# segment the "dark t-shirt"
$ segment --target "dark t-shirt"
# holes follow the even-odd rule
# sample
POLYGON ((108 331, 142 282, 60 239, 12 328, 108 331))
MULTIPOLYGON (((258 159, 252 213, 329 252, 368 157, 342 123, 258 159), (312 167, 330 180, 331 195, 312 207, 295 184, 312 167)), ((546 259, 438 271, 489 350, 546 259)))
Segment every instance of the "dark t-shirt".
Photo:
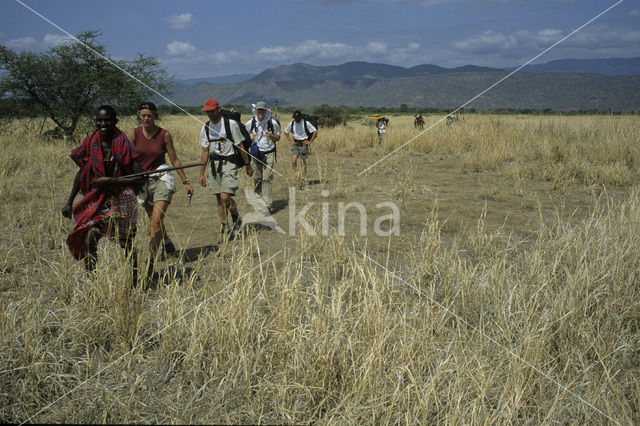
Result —
POLYGON ((142 125, 134 130, 135 139, 134 144, 139 155, 138 160, 143 171, 150 171, 155 170, 161 165, 166 162, 165 159, 166 152, 165 136, 167 132, 165 129, 159 128, 153 138, 147 138, 144 134, 142 125))

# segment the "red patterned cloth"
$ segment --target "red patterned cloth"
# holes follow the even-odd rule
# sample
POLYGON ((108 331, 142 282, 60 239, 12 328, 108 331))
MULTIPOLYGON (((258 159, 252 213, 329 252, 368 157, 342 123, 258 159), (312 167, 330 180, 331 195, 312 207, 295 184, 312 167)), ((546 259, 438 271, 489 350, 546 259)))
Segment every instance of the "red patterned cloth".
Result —
POLYGON ((129 141, 125 133, 116 128, 112 144, 112 173, 107 175, 103 161, 100 132, 97 130, 85 138, 80 146, 72 150, 70 156, 80 168, 80 188, 83 198, 73 206, 73 213, 76 224, 66 240, 73 257, 79 260, 86 256, 85 243, 86 234, 91 227, 97 227, 102 233, 112 235, 105 226, 108 218, 118 219, 118 228, 123 228, 124 232, 130 233, 135 230, 135 222, 137 218, 137 207, 133 190, 116 185, 97 187, 90 184, 96 179, 103 176, 118 177, 133 173, 133 162, 137 155, 135 148, 129 141), (131 209, 130 204, 136 208, 131 209))

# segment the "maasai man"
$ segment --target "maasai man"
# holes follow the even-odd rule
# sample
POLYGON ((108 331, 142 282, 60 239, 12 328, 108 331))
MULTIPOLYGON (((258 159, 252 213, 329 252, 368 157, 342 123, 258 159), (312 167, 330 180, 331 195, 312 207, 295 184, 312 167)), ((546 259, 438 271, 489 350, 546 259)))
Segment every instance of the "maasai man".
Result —
POLYGON ((76 224, 66 240, 72 254, 77 260, 84 259, 86 271, 95 271, 97 259, 97 248, 99 239, 105 235, 118 242, 133 261, 133 286, 137 281, 137 257, 133 249, 133 239, 135 235, 137 216, 137 203, 136 196, 131 185, 144 183, 144 178, 122 178, 122 176, 142 171, 136 159, 135 148, 129 141, 125 133, 116 128, 117 120, 114 108, 105 104, 96 110, 96 130, 84 139, 80 146, 72 150, 70 156, 80 168, 76 175, 68 201, 62 209, 62 215, 70 219, 72 211, 76 224), (80 190, 83 198, 72 207, 72 203, 80 190))

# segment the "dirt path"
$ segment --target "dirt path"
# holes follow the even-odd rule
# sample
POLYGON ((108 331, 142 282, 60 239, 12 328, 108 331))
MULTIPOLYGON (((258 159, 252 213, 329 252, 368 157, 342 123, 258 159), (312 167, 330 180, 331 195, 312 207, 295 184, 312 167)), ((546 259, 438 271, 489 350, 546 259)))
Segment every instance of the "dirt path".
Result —
MULTIPOLYGON (((356 208, 349 209, 345 214, 344 239, 346 243, 362 247, 366 244, 368 250, 386 252, 387 247, 399 254, 411 249, 425 228, 427 221, 437 219, 441 225, 443 241, 470 238, 482 217, 486 231, 511 235, 521 241, 531 240, 538 231, 541 216, 547 224, 559 217, 578 220, 587 214, 592 204, 592 198, 583 187, 570 188, 564 193, 553 190, 550 182, 529 180, 519 185, 511 179, 506 179, 494 172, 464 172, 458 159, 440 159, 412 157, 410 166, 408 161, 388 160, 358 178, 359 173, 379 158, 371 154, 347 157, 334 153, 319 153, 309 159, 308 185, 303 189, 289 189, 288 181, 290 173, 288 159, 280 158, 276 169, 282 176, 275 175, 273 195, 277 211, 272 215, 285 233, 263 228, 257 231, 260 251, 265 256, 284 248, 294 249, 299 242, 298 234, 304 231, 300 222, 295 223, 297 235, 290 235, 290 209, 294 209, 294 216, 311 203, 304 217, 321 235, 324 203, 331 232, 338 232, 339 203, 347 204, 353 202, 362 204, 367 211, 366 236, 360 235, 360 217, 356 208), (378 236, 374 231, 374 223, 380 216, 392 213, 391 208, 376 208, 377 203, 393 202, 400 210, 400 231, 398 236, 378 236), (295 196, 295 204, 289 202, 291 195, 295 196)), ((217 250, 219 222, 215 209, 215 199, 207 190, 199 187, 189 208, 185 194, 177 193, 167 216, 167 223, 170 235, 180 248, 187 248, 188 260, 193 261, 201 252, 207 256, 217 250)), ((242 171, 242 186, 237 197, 241 214, 253 211, 243 193, 250 182, 242 171)), ((626 192, 621 190, 608 195, 621 196, 626 192)), ((389 229, 390 221, 380 226, 384 230, 389 229)))

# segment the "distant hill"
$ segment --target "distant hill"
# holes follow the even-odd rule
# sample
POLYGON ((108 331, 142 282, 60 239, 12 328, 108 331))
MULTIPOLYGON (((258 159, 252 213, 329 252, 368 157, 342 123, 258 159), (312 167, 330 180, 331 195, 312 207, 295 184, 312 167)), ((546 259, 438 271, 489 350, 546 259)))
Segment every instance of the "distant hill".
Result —
POLYGON ((365 62, 360 61, 330 66, 317 66, 301 63, 290 65, 284 65, 263 71, 248 81, 253 82, 277 81, 282 82, 289 81, 312 82, 316 83, 331 80, 345 81, 372 80, 387 78, 396 78, 466 72, 504 71, 498 68, 478 67, 471 65, 455 68, 445 68, 434 65, 420 65, 409 68, 391 65, 365 62))
MULTIPOLYGON (((174 88, 173 98, 176 103, 183 105, 200 105, 207 97, 216 97, 220 102, 247 105, 258 100, 263 100, 272 105, 277 99, 281 106, 312 106, 321 104, 359 106, 399 107, 404 104, 410 107, 456 108, 508 74, 505 70, 470 65, 451 69, 430 65, 419 65, 411 68, 363 62, 351 62, 333 66, 315 66, 301 63, 280 66, 266 70, 241 83, 211 84, 204 82, 189 85, 177 83, 174 88)), ((526 72, 513 75, 468 106, 479 109, 519 108, 572 110, 585 109, 640 110, 640 75, 612 75, 577 73, 526 72)))
POLYGON ((186 79, 174 79, 173 82, 188 85, 200 83, 221 84, 233 83, 237 83, 246 81, 252 78, 256 74, 235 74, 231 75, 221 76, 186 79))
MULTIPOLYGON (((543 64, 528 65, 519 71, 526 72, 583 73, 597 73, 610 76, 617 75, 640 75, 640 56, 633 58, 619 58, 597 59, 564 59, 551 61, 543 64)), ((515 67, 510 70, 517 69, 515 67)))

